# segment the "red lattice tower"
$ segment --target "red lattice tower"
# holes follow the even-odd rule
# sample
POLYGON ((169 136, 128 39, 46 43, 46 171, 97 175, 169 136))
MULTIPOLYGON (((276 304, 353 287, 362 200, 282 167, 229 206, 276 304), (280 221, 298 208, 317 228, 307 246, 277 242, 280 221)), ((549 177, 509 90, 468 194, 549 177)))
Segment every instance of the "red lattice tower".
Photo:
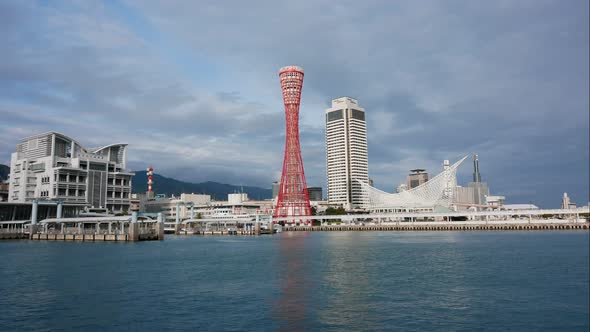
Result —
MULTIPOLYGON (((283 97, 286 119, 286 137, 285 150, 282 173, 278 196, 278 200, 273 217, 286 217, 311 216, 311 210, 301 154, 299 136, 299 112, 301 93, 304 75, 303 68, 296 66, 287 66, 280 69, 279 74, 283 97)), ((286 222, 288 223, 303 222, 308 223, 306 219, 295 218, 286 222)))

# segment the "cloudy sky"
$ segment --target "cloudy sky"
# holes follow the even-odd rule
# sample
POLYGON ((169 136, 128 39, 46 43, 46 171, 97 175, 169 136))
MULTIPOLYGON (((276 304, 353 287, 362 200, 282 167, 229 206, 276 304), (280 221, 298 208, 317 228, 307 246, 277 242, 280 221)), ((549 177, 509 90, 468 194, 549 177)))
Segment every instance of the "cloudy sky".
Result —
MULTIPOLYGON (((284 139, 284 117, 278 75, 279 67, 294 63, 306 69, 301 111, 301 146, 308 184, 325 186, 324 112, 333 98, 348 95, 358 99, 367 112, 370 176, 378 187, 389 192, 406 177, 409 168, 427 168, 432 175, 440 170, 443 158, 453 161, 467 154, 479 153, 482 175, 494 194, 505 194, 509 202, 533 203, 546 207, 557 207, 565 190, 581 205, 589 200, 589 9, 587 0, 423 1, 192 1, 123 0, 105 1, 50 1, 0 0, 0 163, 8 164, 19 138, 50 130, 62 132, 90 147, 115 142, 130 143, 130 169, 142 169, 152 164, 160 174, 190 181, 211 181, 267 187, 280 176, 284 139)), ((471 178, 472 164, 466 163, 459 173, 463 185, 471 178)))

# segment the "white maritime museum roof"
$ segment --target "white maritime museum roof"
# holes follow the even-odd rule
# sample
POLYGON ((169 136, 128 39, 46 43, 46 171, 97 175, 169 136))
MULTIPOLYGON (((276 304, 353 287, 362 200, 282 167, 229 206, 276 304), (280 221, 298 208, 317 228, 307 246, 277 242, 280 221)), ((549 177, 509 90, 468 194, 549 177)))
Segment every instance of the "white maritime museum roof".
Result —
POLYGON ((398 193, 388 193, 373 187, 366 183, 361 182, 361 187, 368 200, 368 208, 371 210, 380 209, 403 208, 431 208, 437 206, 449 206, 452 201, 452 190, 457 182, 456 173, 457 169, 467 157, 467 155, 428 181, 412 189, 398 193))

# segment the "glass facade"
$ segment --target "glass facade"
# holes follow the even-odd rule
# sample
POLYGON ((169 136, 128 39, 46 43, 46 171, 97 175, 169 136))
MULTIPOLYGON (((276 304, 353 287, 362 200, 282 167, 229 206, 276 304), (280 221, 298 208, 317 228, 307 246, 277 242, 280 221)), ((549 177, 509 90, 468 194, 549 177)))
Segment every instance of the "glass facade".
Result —
POLYGON ((327 113, 327 122, 331 122, 331 121, 343 119, 343 110, 338 110, 334 111, 327 113))
POLYGON ((360 120, 365 121, 365 113, 359 110, 353 109, 351 109, 351 116, 353 119, 357 119, 360 120))

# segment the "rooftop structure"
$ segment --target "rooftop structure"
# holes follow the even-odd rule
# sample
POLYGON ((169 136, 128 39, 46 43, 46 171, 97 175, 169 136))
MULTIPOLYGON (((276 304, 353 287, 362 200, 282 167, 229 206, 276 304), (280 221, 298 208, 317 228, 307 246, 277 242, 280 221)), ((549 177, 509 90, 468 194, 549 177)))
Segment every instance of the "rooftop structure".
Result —
POLYGON ((493 208, 503 208, 505 200, 505 196, 493 195, 494 196, 491 195, 487 196, 486 197, 486 201, 487 205, 493 208))
POLYGON ((429 176, 425 169, 412 169, 409 174, 407 178, 407 187, 408 189, 412 189, 417 187, 425 183, 429 180, 429 176))
POLYGON ((474 166, 473 181, 474 183, 478 183, 481 182, 481 175, 479 171, 479 164, 478 155, 476 154, 474 154, 474 160, 473 162, 474 166))

